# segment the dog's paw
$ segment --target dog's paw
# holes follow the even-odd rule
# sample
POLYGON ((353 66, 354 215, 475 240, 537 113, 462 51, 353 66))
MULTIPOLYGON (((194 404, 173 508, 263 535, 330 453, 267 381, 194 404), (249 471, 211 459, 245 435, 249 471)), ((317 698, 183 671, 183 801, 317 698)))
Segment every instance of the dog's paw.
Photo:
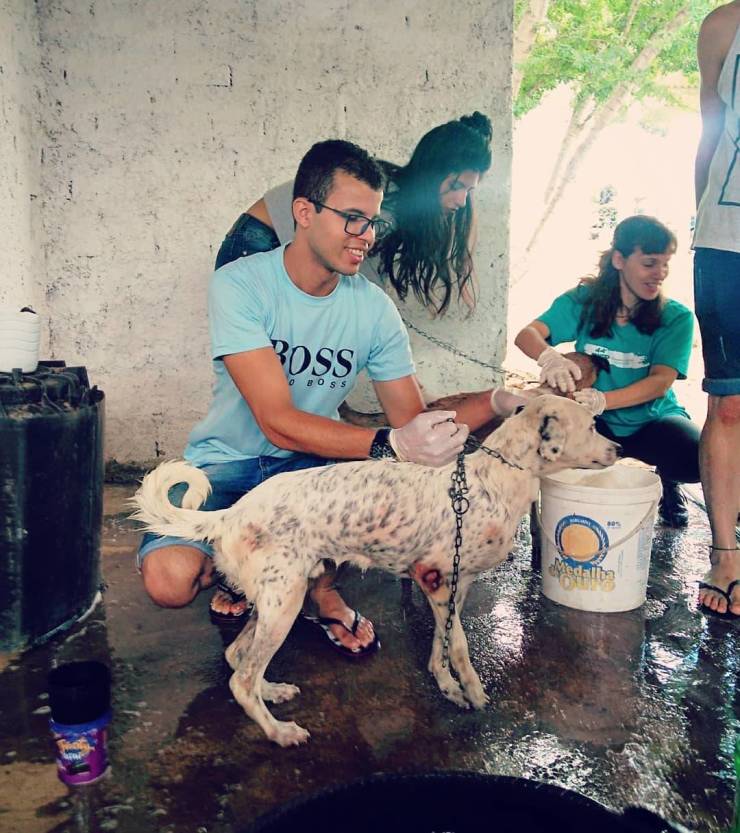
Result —
POLYGON ((307 742, 310 736, 309 732, 294 722, 282 721, 276 721, 270 732, 268 732, 268 738, 282 747, 296 746, 307 742))
POLYGON ((491 700, 480 685, 476 687, 468 686, 465 691, 465 695, 471 706, 477 710, 483 710, 491 700))
POLYGON ((272 683, 263 680, 261 690, 261 695, 264 701, 275 703, 281 703, 286 702, 292 699, 300 693, 300 688, 292 684, 282 683, 272 683))
POLYGON ((460 686, 456 684, 450 685, 440 686, 441 693, 449 700, 462 709, 471 709, 471 704, 465 696, 460 686))

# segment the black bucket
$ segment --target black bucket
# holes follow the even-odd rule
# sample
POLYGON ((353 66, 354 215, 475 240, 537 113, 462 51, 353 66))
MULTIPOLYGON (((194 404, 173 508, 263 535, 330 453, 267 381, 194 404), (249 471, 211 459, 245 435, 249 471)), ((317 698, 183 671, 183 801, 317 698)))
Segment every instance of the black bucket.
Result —
POLYGON ((291 802, 260 818, 243 833, 294 833, 298 831, 329 833, 521 833, 654 833, 679 830, 645 809, 631 808, 619 814, 582 795, 553 785, 521 778, 452 771, 407 775, 379 775, 334 788, 310 797, 291 802))
POLYGON ((64 362, 41 362, 34 373, 0 373, 0 574, 0 651, 17 651, 39 643, 72 624, 90 608, 99 589, 99 550, 102 513, 104 394, 95 387, 90 388, 85 367, 66 367, 64 362))

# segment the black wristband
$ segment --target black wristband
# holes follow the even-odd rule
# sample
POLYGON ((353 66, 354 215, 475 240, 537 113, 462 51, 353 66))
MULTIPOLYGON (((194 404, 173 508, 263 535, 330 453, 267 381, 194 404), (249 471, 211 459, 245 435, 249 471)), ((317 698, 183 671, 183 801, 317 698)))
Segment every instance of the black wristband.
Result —
POLYGON ((398 460, 389 440, 390 428, 381 428, 376 433, 371 444, 369 456, 370 459, 387 459, 398 460))

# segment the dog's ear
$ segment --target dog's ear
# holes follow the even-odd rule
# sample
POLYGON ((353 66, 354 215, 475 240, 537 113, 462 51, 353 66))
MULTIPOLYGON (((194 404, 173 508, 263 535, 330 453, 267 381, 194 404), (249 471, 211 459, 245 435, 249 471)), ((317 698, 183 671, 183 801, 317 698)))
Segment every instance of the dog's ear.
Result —
POLYGON ((559 457, 562 452, 566 437, 566 433, 560 421, 557 416, 550 414, 545 414, 542 418, 539 429, 540 439, 538 453, 545 461, 554 462, 559 457))

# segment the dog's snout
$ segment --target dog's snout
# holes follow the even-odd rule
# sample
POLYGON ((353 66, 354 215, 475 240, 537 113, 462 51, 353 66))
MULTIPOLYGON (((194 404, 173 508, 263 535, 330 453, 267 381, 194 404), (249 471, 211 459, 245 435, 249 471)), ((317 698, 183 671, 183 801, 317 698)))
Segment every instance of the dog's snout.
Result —
POLYGON ((618 443, 613 443, 614 447, 615 455, 617 459, 622 459, 624 456, 624 451, 622 446, 618 443))

